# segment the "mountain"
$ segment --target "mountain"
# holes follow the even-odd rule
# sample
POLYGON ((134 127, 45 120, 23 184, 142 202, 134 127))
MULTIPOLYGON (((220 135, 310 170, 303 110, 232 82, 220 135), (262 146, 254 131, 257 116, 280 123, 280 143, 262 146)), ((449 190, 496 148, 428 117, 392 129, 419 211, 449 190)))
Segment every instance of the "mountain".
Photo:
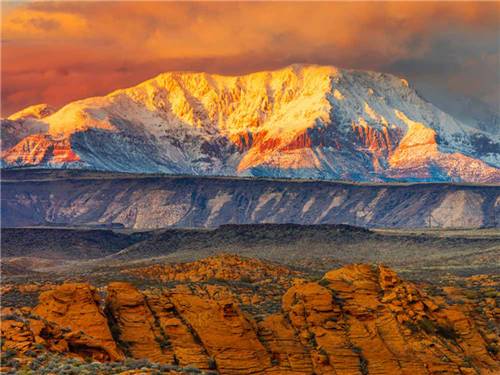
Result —
POLYGON ((480 99, 454 93, 456 94, 451 97, 444 92, 435 92, 431 88, 425 96, 435 104, 439 103, 438 107, 447 113, 452 115, 456 119, 473 127, 492 134, 500 135, 500 102, 493 106, 480 99))
POLYGON ((95 97, 73 102, 54 112, 27 110, 10 117, 2 123, 2 138, 6 138, 1 164, 5 167, 22 167, 79 168, 109 171, 206 175, 229 175, 337 179, 356 181, 445 181, 500 182, 500 137, 457 121, 420 97, 405 80, 388 74, 340 69, 331 66, 293 65, 280 70, 260 72, 241 76, 225 76, 202 73, 165 73, 131 88, 119 90, 102 97, 95 97))
POLYGON ((0 144, 3 151, 7 151, 27 137, 37 134, 47 132, 49 128, 47 124, 41 120, 55 112, 53 108, 45 104, 41 104, 28 107, 10 116, 6 119, 2 119, 1 135, 0 144))
POLYGON ((367 227, 433 228, 454 227, 498 227, 500 214, 500 186, 476 186, 440 183, 396 184, 359 184, 322 181, 285 180, 253 178, 157 176, 103 173, 83 171, 18 171, 3 171, 1 185, 1 218, 3 227, 42 226, 118 227, 141 229, 152 229, 168 227, 215 227, 225 224, 279 223, 314 224, 348 224, 367 227))

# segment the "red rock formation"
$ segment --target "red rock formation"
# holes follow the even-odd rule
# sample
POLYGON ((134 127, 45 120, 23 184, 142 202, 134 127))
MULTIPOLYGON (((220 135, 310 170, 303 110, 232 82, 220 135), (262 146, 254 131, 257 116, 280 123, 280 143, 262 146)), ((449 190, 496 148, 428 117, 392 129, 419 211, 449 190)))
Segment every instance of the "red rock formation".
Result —
POLYGON ((201 298, 188 292, 173 292, 168 296, 176 309, 183 318, 194 330, 208 353, 215 361, 217 368, 221 374, 239 374, 262 373, 271 367, 271 357, 259 339, 253 323, 247 319, 233 300, 219 301, 201 298))
MULTIPOLYGON (((215 285, 201 281, 193 284, 193 277, 198 276, 198 280, 210 280, 217 275, 228 280, 237 280, 238 273, 253 269, 254 273, 245 273, 245 277, 259 279, 273 276, 276 283, 285 281, 275 276, 279 266, 266 266, 264 262, 225 256, 169 267, 168 279, 189 281, 168 289, 153 288, 142 293, 130 284, 121 282, 112 283, 108 286, 106 303, 109 323, 98 307, 99 301, 94 289, 85 284, 67 284, 43 293, 34 311, 48 320, 31 317, 2 319, 2 351, 12 347, 24 353, 39 342, 46 344, 48 350, 70 355, 89 356, 99 360, 107 360, 120 357, 107 326, 113 327, 114 337, 130 356, 162 363, 173 363, 205 369, 214 369, 222 374, 413 374, 492 374, 500 372, 500 367, 491 346, 498 339, 493 332, 489 333, 472 320, 467 304, 448 305, 445 300, 429 296, 411 283, 403 281, 391 270, 383 266, 354 265, 327 272, 319 282, 296 279, 282 298, 281 311, 254 315, 238 305, 242 298, 233 291, 230 281, 225 285, 215 285), (257 272, 263 272, 260 278, 255 277, 257 272)), ((485 301, 484 309, 494 318, 491 301, 485 301)))
POLYGON ((51 322, 55 323, 61 327, 68 328, 75 333, 83 332, 86 337, 79 338, 74 344, 77 346, 86 346, 90 349, 85 349, 91 357, 101 360, 118 360, 123 358, 123 355, 116 345, 111 334, 106 317, 101 310, 99 306, 100 300, 96 289, 86 284, 73 284, 65 284, 58 286, 52 290, 41 293, 38 306, 32 310, 33 312, 51 322))
POLYGON ((3 158, 7 163, 23 165, 37 165, 49 161, 54 164, 74 163, 80 160, 79 156, 72 150, 69 138, 65 138, 58 140, 54 140, 48 135, 35 134, 25 138, 15 146, 8 150, 3 154, 3 158))
POLYGON ((237 281, 245 281, 256 282, 277 279, 278 284, 284 282, 287 277, 301 274, 285 267, 264 262, 260 260, 241 257, 229 254, 225 254, 212 257, 189 263, 169 264, 165 265, 160 264, 136 269, 126 270, 124 272, 140 277, 156 279, 163 281, 189 281, 196 282, 207 281, 213 279, 237 281))
POLYGON ((177 311, 174 305, 169 298, 162 294, 148 294, 147 299, 148 305, 156 318, 163 334, 168 338, 168 342, 179 365, 184 367, 189 366, 201 369, 210 369, 213 365, 206 350, 190 327, 185 323, 184 319, 177 311))
POLYGON ((106 301, 106 307, 112 319, 111 325, 118 331, 117 338, 121 344, 125 346, 130 355, 134 358, 146 358, 151 361, 162 363, 174 363, 173 354, 167 344, 166 338, 161 332, 143 294, 141 294, 138 290, 128 283, 114 282, 107 287, 108 295, 106 301))
POLYGON ((308 374, 313 373, 313 368, 311 358, 311 352, 308 346, 303 346, 296 332, 288 320, 282 315, 276 314, 269 316, 258 324, 258 332, 261 339, 270 353, 271 357, 271 363, 275 365, 272 370, 276 373, 297 374, 308 374))

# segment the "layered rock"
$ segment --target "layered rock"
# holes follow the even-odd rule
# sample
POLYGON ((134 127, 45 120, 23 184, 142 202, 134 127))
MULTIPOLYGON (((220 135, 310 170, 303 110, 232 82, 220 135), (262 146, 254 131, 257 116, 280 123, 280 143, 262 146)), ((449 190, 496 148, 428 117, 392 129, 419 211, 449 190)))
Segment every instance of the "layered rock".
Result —
POLYGON ((151 311, 143 294, 128 283, 115 282, 110 284, 107 289, 108 295, 106 301, 106 307, 111 319, 111 323, 116 333, 115 335, 118 341, 125 347, 128 354, 134 358, 146 358, 151 361, 162 363, 173 363, 173 354, 168 345, 167 339, 162 333, 151 311))
POLYGON ((285 316, 275 314, 267 317, 263 320, 258 322, 258 333, 261 340, 270 354, 272 363, 274 367, 268 370, 269 373, 300 374, 308 374, 313 373, 313 368, 311 354, 311 350, 307 345, 303 345, 295 330, 289 321, 285 316))
POLYGON ((301 273, 292 271, 288 268, 280 265, 276 265, 256 259, 246 258, 230 254, 225 254, 206 258, 198 261, 187 263, 179 263, 167 265, 159 264, 143 268, 139 268, 123 271, 136 276, 155 279, 163 281, 190 281, 195 282, 208 281, 214 279, 221 280, 254 282, 275 279, 280 284, 286 279, 292 275, 298 275, 301 273))
POLYGON ((444 184, 385 185, 368 185, 337 183, 319 181, 259 180, 219 178, 175 177, 153 177, 130 175, 104 176, 98 173, 71 174, 37 171, 4 172, 2 176, 2 222, 6 227, 29 226, 120 226, 137 229, 154 229, 168 227, 215 227, 226 224, 296 223, 306 225, 315 224, 347 224, 366 227, 397 227, 401 228, 442 227, 460 228, 500 227, 500 186, 479 186, 444 184))
POLYGON ((79 156, 71 149, 71 145, 68 139, 54 139, 48 135, 37 134, 26 137, 23 142, 16 145, 10 151, 3 159, 5 163, 13 164, 26 163, 32 165, 44 164, 62 166, 80 161, 79 156))
POLYGON ((81 346, 86 346, 90 356, 96 359, 103 360, 118 360, 123 358, 123 353, 118 349, 109 329, 107 319, 100 307, 100 300, 97 290, 87 284, 64 284, 52 290, 46 291, 40 294, 39 303, 33 310, 34 313, 62 327, 69 329, 73 332, 77 333, 81 332, 85 334, 85 338, 74 345, 81 346))
MULTIPOLYGON (((7 317, 2 320, 2 350, 15 349, 25 353, 39 343, 44 343, 47 350, 105 361, 120 358, 118 346, 129 356, 166 364, 175 364, 216 371, 221 374, 414 374, 495 374, 500 368, 491 343, 498 341, 494 331, 485 331, 480 319, 473 321, 466 304, 447 304, 446 300, 430 296, 413 284, 402 280, 388 267, 357 264, 330 271, 319 281, 303 278, 293 279, 292 285, 282 297, 281 310, 271 313, 254 313, 240 306, 241 297, 233 293, 234 273, 225 274, 228 280, 224 286, 203 281, 182 283, 166 288, 153 288, 142 292, 127 282, 113 282, 106 287, 106 316, 99 310, 99 300, 94 289, 85 284, 66 284, 42 293, 39 304, 32 312, 47 318, 43 320, 34 315, 28 318, 26 310, 22 319, 7 317)), ((222 271, 227 255, 218 260, 213 258, 179 266, 174 274, 179 276, 181 268, 189 276, 194 269, 202 271, 215 262, 222 271)), ((229 258, 235 268, 256 264, 249 260, 229 258)), ((495 305, 488 300, 486 306, 493 306, 488 319, 495 317, 495 305)), ((269 266, 268 272, 278 269, 269 266)), ((257 281, 253 286, 262 287, 257 281)))
POLYGON ((2 352, 8 351, 22 355, 33 357, 46 351, 60 354, 69 357, 74 357, 87 360, 89 359, 101 361, 120 360, 124 358, 113 341, 104 342, 79 330, 66 327, 45 319, 35 314, 27 308, 16 309, 12 308, 4 308, 1 313, 2 323, 1 327, 2 347, 2 352))
POLYGON ((261 373, 272 366, 269 354, 257 336, 253 322, 247 319, 233 299, 222 299, 218 300, 202 298, 185 289, 172 292, 170 299, 178 311, 194 330, 207 351, 214 360, 220 373, 235 374, 261 373))
POLYGON ((161 294, 148 294, 147 297, 148 304, 158 323, 160 330, 167 339, 174 356, 176 362, 180 365, 185 367, 188 366, 200 369, 209 369, 214 367, 215 365, 199 338, 192 328, 178 312, 168 296, 161 294))

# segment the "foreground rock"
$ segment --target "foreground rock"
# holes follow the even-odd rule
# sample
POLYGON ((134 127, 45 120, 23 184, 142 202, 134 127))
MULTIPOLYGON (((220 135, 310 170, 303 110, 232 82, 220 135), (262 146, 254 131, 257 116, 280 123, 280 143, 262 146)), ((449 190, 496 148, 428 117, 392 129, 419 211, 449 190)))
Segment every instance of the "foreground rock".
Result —
POLYGON ((118 349, 109 329, 106 317, 100 307, 100 300, 96 289, 86 284, 63 284, 50 291, 44 292, 39 297, 40 304, 33 309, 33 313, 75 333, 82 333, 86 336, 77 345, 87 347, 84 354, 98 360, 116 360, 123 359, 123 353, 118 349))
MULTIPOLYGON (((205 281, 216 275, 232 280, 240 269, 260 264, 225 256, 173 267, 165 267, 165 280, 189 280, 166 289, 153 288, 142 292, 129 283, 115 282, 108 285, 104 313, 100 307, 103 303, 95 289, 85 284, 64 284, 41 294, 39 305, 33 309, 16 310, 21 319, 13 318, 12 312, 5 311, 2 326, 2 350, 14 350, 25 358, 29 350, 59 352, 66 356, 90 357, 103 362, 123 358, 123 353, 136 359, 146 359, 150 362, 217 372, 221 374, 450 374, 494 374, 500 371, 498 352, 494 346, 499 340, 493 331, 485 335, 484 327, 479 327, 461 304, 448 305, 445 301, 429 296, 413 284, 403 281, 391 270, 383 266, 353 265, 328 272, 318 282, 300 278, 286 281, 291 285, 282 297, 281 309, 273 313, 257 314, 247 310, 240 297, 230 290, 230 284, 191 283, 193 276, 205 281), (234 274, 226 267, 227 261, 231 263, 234 274), (43 343, 42 349, 35 343, 43 343)), ((262 287, 256 275, 245 274, 258 288, 262 287)), ((489 298, 487 312, 498 310, 494 300, 489 298)), ((262 278, 272 277, 275 267, 268 265, 269 274, 263 273, 262 278)))
POLYGON ((164 338, 156 324, 155 318, 152 313, 143 294, 128 283, 117 283, 111 283, 108 287, 108 296, 106 302, 106 306, 111 319, 111 323, 117 332, 116 337, 122 345, 126 347, 128 353, 135 358, 146 358, 150 361, 164 363, 173 363, 173 357, 172 352, 165 347, 161 345, 164 338))

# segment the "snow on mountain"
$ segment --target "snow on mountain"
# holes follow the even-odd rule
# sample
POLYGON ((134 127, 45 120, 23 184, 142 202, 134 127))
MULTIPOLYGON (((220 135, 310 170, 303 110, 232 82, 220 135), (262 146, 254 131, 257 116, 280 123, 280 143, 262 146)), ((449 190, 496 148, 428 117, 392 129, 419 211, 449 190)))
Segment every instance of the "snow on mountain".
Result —
POLYGON ((202 73, 167 72, 131 88, 114 91, 108 95, 73 102, 47 116, 36 119, 41 131, 22 134, 18 143, 2 149, 3 166, 24 166, 95 169, 116 171, 181 173, 203 175, 241 175, 381 181, 386 180, 500 182, 500 137, 468 126, 443 112, 420 97, 405 80, 388 74, 338 69, 330 66, 293 65, 280 70, 260 72, 241 76, 225 76, 202 73))
POLYGON ((6 119, 2 119, 0 148, 4 150, 9 149, 14 146, 27 136, 34 134, 42 133, 48 131, 48 125, 44 122, 40 120, 55 112, 53 108, 46 104, 40 104, 28 107, 18 112, 13 114, 6 119))

